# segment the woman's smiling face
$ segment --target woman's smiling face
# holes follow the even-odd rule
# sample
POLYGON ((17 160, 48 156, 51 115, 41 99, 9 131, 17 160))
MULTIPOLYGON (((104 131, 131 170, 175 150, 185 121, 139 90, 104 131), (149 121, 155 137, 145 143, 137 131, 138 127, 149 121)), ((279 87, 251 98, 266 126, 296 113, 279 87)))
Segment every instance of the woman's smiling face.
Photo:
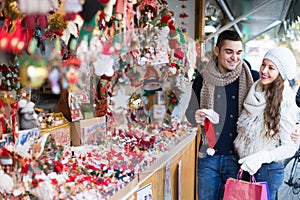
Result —
POLYGON ((265 87, 264 88, 268 87, 280 74, 278 69, 276 65, 271 60, 267 59, 263 59, 260 69, 261 84, 265 87))

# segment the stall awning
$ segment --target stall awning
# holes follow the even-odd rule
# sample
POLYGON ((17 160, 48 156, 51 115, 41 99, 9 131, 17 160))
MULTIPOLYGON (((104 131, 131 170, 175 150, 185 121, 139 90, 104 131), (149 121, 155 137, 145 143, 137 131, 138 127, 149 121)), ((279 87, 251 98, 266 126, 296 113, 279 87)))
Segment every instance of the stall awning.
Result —
MULTIPOLYGON (((291 23, 296 20, 300 14, 300 0, 263 0, 265 1, 257 0, 214 0, 219 9, 221 9, 223 14, 223 18, 228 20, 226 24, 218 27, 217 32, 208 35, 207 39, 209 40, 219 33, 226 29, 230 27, 234 27, 239 33, 245 42, 249 41, 258 37, 264 34, 267 34, 274 38, 278 36, 281 32, 286 30, 291 23)), ((207 1, 207 5, 211 3, 214 1, 207 1)))

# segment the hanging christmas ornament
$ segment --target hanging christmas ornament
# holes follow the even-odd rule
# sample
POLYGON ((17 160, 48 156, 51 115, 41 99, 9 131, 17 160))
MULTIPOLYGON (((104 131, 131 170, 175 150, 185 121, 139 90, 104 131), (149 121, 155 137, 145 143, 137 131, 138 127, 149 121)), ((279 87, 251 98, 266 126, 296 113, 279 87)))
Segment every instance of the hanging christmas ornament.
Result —
POLYGON ((95 15, 93 19, 92 17, 92 19, 88 21, 84 21, 81 27, 79 36, 79 40, 81 41, 86 40, 88 42, 88 46, 89 44, 92 39, 94 34, 93 33, 94 30, 96 26, 96 17, 95 15))
POLYGON ((157 8, 157 4, 156 0, 143 0, 139 6, 140 18, 140 22, 139 22, 141 27, 144 27, 148 25, 156 18, 157 8))
POLYGON ((132 1, 128 1, 126 2, 127 6, 126 13, 126 19, 125 17, 126 23, 126 28, 130 30, 134 27, 134 18, 136 14, 134 7, 136 3, 137 2, 132 1))
POLYGON ((60 74, 59 66, 53 66, 50 73, 48 78, 51 83, 51 89, 54 94, 59 94, 60 92, 59 80, 60 78, 61 72, 60 74))
POLYGON ((78 30, 77 26, 74 21, 69 21, 68 23, 67 30, 66 28, 63 32, 63 36, 61 38, 67 46, 69 44, 70 38, 72 34, 75 38, 78 38, 78 30))
POLYGON ((81 65, 81 60, 77 58, 71 58, 66 60, 62 63, 63 68, 64 66, 65 68, 65 75, 68 81, 69 85, 74 85, 78 80, 78 74, 79 68, 81 65))
POLYGON ((180 60, 184 58, 184 53, 181 48, 180 49, 179 47, 175 49, 174 56, 179 59, 180 59, 180 60))
POLYGON ((161 10, 160 13, 161 18, 160 21, 160 25, 163 26, 168 26, 169 20, 173 20, 174 14, 174 12, 172 11, 170 11, 166 8, 165 8, 161 10))
POLYGON ((24 28, 21 24, 21 19, 16 19, 12 24, 12 26, 9 31, 4 28, 0 29, 0 49, 5 51, 9 51, 18 54, 25 48, 26 36, 26 32, 24 28))
POLYGON ((45 60, 44 60, 39 56, 35 54, 31 55, 24 55, 20 60, 20 82, 22 86, 34 88, 40 88, 48 76, 47 64, 45 60))
POLYGON ((147 66, 146 68, 146 72, 143 81, 143 88, 145 92, 144 96, 152 95, 157 91, 161 90, 162 88, 162 84, 159 79, 159 74, 156 69, 152 66, 147 66))
MULTIPOLYGON (((54 94, 60 94, 60 92, 61 90, 59 81, 61 80, 62 84, 65 80, 65 77, 62 71, 61 62, 61 55, 60 57, 61 52, 61 48, 59 39, 57 39, 55 43, 55 47, 52 52, 52 53, 49 58, 48 63, 49 73, 50 71, 49 76, 48 78, 51 84, 51 89, 54 94)), ((67 89, 67 86, 62 85, 63 89, 67 89)))
POLYGON ((141 94, 134 91, 129 99, 129 109, 130 117, 132 121, 140 123, 144 123, 146 121, 145 117, 144 106, 144 102, 142 98, 143 98, 141 94))
POLYGON ((167 110, 165 118, 167 124, 171 123, 171 121, 172 113, 175 107, 179 102, 181 93, 182 93, 179 88, 174 85, 172 85, 172 86, 167 92, 167 110))
POLYGON ((125 9, 124 10, 125 5, 125 1, 128 1, 126 0, 116 0, 114 12, 114 14, 117 20, 122 20, 125 9))
POLYGON ((111 77, 115 74, 115 70, 113 69, 114 61, 115 59, 114 54, 116 54, 114 47, 113 47, 107 42, 103 42, 102 45, 102 51, 100 55, 98 56, 97 60, 93 63, 94 67, 94 73, 98 76, 107 75, 105 76, 111 77))
POLYGON ((115 4, 116 4, 116 0, 110 0, 106 5, 105 9, 104 10, 104 20, 107 22, 109 22, 113 13, 113 9, 115 4))
POLYGON ((116 109, 120 108, 124 108, 127 109, 128 107, 128 103, 130 96, 129 96, 125 94, 125 90, 123 89, 121 89, 117 91, 117 95, 116 95, 112 97, 111 96, 111 101, 114 102, 114 108, 116 109))
POLYGON ((3 10, 6 15, 12 20, 14 20, 22 16, 22 14, 19 9, 18 7, 18 3, 17 0, 4 0, 4 2, 2 1, 0 2, 3 2, 3 10))
POLYGON ((37 27, 41 29, 41 30, 45 30, 48 26, 47 15, 45 14, 38 15, 32 14, 28 14, 24 17, 24 21, 27 29, 28 27, 29 31, 33 32, 37 27))
POLYGON ((135 92, 130 96, 129 101, 129 108, 132 109, 136 110, 141 108, 142 107, 142 103, 141 94, 138 94, 135 92))
POLYGON ((126 73, 127 77, 129 77, 130 83, 130 85, 134 87, 138 87, 142 85, 143 81, 143 79, 141 77, 141 73, 136 69, 128 69, 128 71, 126 73))
POLYGON ((68 24, 68 23, 65 19, 64 21, 64 16, 60 13, 55 13, 51 15, 50 15, 48 19, 49 29, 51 32, 56 34, 60 36, 64 35, 63 34, 63 31, 67 28, 68 24))

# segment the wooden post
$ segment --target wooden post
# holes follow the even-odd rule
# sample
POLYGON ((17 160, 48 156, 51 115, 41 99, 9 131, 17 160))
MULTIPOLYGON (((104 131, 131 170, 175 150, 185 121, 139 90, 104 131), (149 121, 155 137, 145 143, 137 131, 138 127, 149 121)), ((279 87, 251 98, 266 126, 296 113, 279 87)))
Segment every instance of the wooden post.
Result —
MULTIPOLYGON (((199 46, 200 48, 200 54, 199 56, 201 57, 205 55, 205 50, 204 46, 205 36, 204 30, 205 22, 205 10, 206 0, 199 0, 201 1, 195 0, 195 9, 196 7, 195 16, 195 38, 199 40, 200 44, 199 46)), ((198 175, 197 177, 198 169, 198 152, 201 139, 201 126, 202 125, 198 124, 198 128, 196 138, 196 143, 195 141, 196 146, 195 151, 196 149, 195 156, 196 154, 195 161, 195 185, 194 183, 195 189, 195 199, 198 200, 198 175)))
POLYGON ((202 0, 198 1, 196 0, 195 3, 195 9, 196 7, 195 14, 195 37, 196 39, 200 39, 200 41, 203 41, 204 39, 204 35, 205 17, 205 8, 206 0, 202 0))

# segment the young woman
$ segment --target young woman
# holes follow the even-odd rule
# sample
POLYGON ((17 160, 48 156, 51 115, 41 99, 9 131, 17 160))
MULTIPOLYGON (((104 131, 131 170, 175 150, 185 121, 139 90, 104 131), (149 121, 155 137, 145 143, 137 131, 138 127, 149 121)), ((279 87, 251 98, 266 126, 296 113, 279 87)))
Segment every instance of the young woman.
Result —
POLYGON ((257 181, 267 181, 269 186, 271 199, 275 200, 277 190, 283 181, 284 175, 284 167, 281 161, 294 155, 298 147, 291 137, 291 133, 295 130, 295 126, 297 121, 297 115, 299 111, 295 101, 296 93, 290 85, 288 80, 294 79, 296 75, 296 61, 294 55, 288 48, 282 47, 275 47, 267 52, 264 57, 260 69, 260 79, 253 84, 244 102, 242 112, 237 123, 237 129, 238 135, 234 142, 235 148, 240 158, 239 162, 243 170, 249 172, 250 175, 254 175, 257 181))

